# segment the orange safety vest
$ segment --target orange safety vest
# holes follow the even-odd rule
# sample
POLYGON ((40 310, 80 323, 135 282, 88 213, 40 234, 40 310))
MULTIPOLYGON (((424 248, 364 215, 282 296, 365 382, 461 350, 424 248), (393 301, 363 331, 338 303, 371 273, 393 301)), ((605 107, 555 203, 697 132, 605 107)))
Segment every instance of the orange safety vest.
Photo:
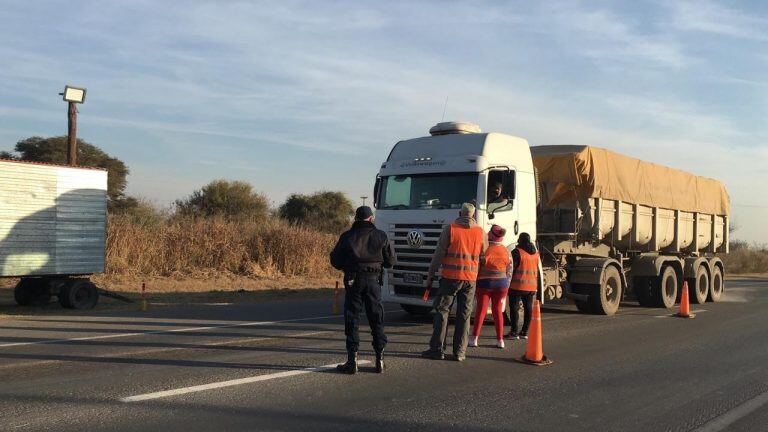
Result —
POLYGON ((503 279, 507 278, 507 269, 510 263, 510 258, 509 253, 505 246, 499 243, 491 243, 488 248, 485 255, 485 263, 481 267, 478 275, 478 279, 503 279))
POLYGON ((518 247, 520 257, 520 261, 514 270, 510 285, 510 290, 536 292, 538 288, 538 275, 539 253, 530 254, 523 249, 518 247))
POLYGON ((441 273, 442 277, 448 279, 470 281, 476 281, 478 273, 480 253, 482 248, 484 232, 480 226, 467 227, 453 223, 449 226, 450 243, 444 256, 441 261, 442 268, 441 273))

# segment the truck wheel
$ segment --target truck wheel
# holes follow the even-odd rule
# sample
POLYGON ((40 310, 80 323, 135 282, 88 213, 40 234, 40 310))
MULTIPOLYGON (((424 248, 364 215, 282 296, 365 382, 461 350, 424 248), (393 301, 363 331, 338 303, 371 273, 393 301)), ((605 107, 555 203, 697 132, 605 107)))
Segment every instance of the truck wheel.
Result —
POLYGON ((607 315, 614 315, 619 307, 622 296, 622 283, 619 271, 615 266, 608 266, 604 271, 600 285, 593 285, 590 287, 589 300, 592 312, 596 314, 607 315))
POLYGON ((429 315, 432 310, 431 307, 422 306, 418 306, 407 304, 400 304, 401 308, 408 313, 412 315, 416 315, 420 316, 429 315))
POLYGON ((688 279, 689 297, 692 303, 698 304, 702 304, 707 300, 710 284, 709 275, 705 267, 702 265, 697 268, 695 279, 688 279))
POLYGON ((674 307, 678 291, 678 284, 677 275, 673 267, 669 266, 664 266, 660 276, 653 278, 651 286, 651 294, 653 302, 656 307, 661 307, 669 309, 674 307))
POLYGON ((639 304, 644 307, 651 307, 654 305, 652 300, 651 293, 651 278, 647 277, 634 277, 632 284, 632 289, 639 304))
POLYGON ((713 269, 712 282, 707 301, 714 302, 719 302, 724 292, 724 286, 723 273, 720 267, 714 265, 713 269))
POLYGON ((49 303, 51 299, 51 294, 49 286, 44 279, 26 278, 22 278, 17 284, 14 289, 14 298, 17 304, 21 306, 40 305, 44 305, 49 303))
POLYGON ((63 306, 74 309, 88 309, 92 308, 97 304, 98 298, 98 290, 95 284, 88 280, 84 279, 73 279, 64 285, 60 294, 60 302, 63 306))

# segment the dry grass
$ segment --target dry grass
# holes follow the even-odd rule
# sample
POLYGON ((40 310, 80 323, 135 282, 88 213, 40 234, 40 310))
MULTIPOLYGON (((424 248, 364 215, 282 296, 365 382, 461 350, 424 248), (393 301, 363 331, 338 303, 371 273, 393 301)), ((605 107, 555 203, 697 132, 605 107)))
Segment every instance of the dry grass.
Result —
POLYGON ((107 276, 118 275, 140 277, 160 276, 177 278, 188 277, 207 279, 230 275, 263 278, 307 277, 325 279, 334 277, 338 273, 329 265, 328 256, 336 240, 335 236, 288 224, 280 219, 259 223, 252 221, 232 221, 219 218, 173 219, 156 223, 143 224, 124 216, 111 216, 109 222, 107 240, 107 276))
POLYGON ((722 255, 727 273, 736 274, 743 274, 764 273, 768 272, 768 247, 761 245, 750 245, 745 242, 732 242, 730 245, 730 253, 722 255))

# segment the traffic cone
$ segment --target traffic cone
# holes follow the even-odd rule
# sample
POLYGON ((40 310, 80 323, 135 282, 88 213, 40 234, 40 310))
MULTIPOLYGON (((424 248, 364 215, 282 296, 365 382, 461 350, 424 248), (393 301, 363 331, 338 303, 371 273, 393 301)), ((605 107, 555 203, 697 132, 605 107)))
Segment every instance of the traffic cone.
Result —
POLYGON ((553 361, 549 359, 543 354, 542 341, 542 331, 540 309, 540 303, 538 299, 534 301, 528 341, 525 354, 521 357, 519 361, 527 364, 541 366, 551 364, 553 361))
POLYGON ((332 304, 332 312, 335 316, 336 315, 340 313, 340 308, 338 299, 339 295, 339 283, 340 282, 336 281, 332 304))
POLYGON ((674 316, 684 318, 694 318, 695 316, 694 314, 690 313, 689 294, 688 282, 684 281, 682 289, 679 311, 678 313, 674 314, 674 316))

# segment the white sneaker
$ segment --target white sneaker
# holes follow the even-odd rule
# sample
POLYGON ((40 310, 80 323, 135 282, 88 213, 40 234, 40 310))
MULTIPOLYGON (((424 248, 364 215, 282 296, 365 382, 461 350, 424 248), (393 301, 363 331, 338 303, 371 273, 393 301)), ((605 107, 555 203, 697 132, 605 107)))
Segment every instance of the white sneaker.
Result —
POLYGON ((504 349, 505 348, 505 344, 503 339, 499 339, 497 342, 496 347, 500 349, 504 349))
POLYGON ((469 342, 468 345, 470 347, 477 347, 478 345, 478 337, 471 337, 469 342))

